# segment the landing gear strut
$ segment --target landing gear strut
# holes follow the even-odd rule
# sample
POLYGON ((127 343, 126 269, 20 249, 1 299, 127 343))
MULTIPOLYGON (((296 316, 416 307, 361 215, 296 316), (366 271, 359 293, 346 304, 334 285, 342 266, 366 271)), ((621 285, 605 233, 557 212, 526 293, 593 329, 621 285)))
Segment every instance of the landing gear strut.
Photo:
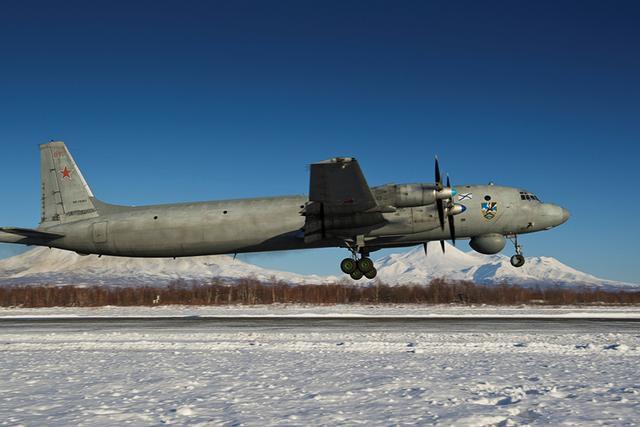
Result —
POLYGON ((344 273, 349 275, 354 280, 359 280, 363 277, 370 279, 376 278, 377 270, 375 269, 373 261, 368 256, 368 252, 361 249, 359 250, 347 244, 347 248, 351 251, 353 257, 343 259, 340 264, 341 269, 344 273))
POLYGON ((525 263, 525 259, 522 253, 522 246, 518 244, 517 235, 513 235, 512 237, 508 236, 509 240, 513 243, 515 248, 516 254, 510 258, 510 262, 512 266, 518 268, 522 267, 525 263))

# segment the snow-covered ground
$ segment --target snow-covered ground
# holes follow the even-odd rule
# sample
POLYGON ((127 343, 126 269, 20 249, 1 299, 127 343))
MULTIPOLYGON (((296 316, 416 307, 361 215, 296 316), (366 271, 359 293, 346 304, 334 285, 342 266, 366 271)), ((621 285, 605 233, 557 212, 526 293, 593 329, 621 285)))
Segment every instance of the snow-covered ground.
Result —
POLYGON ((471 317, 568 318, 611 318, 640 319, 640 306, 545 306, 527 305, 513 306, 465 305, 446 304, 438 305, 361 305, 357 304, 343 305, 292 305, 274 304, 249 306, 238 305, 220 306, 190 306, 172 305, 151 307, 147 306, 124 307, 118 306, 90 307, 6 308, 0 307, 0 319, 20 318, 83 317, 256 317, 398 317, 459 317, 464 318, 471 317))
MULTIPOLYGON (((85 319, 65 323, 58 320, 12 320, 5 317, 0 324, 0 425, 9 425, 245 425, 504 425, 634 425, 640 413, 640 328, 636 322, 569 319, 552 321, 465 319, 450 328, 446 320, 373 320, 352 326, 353 319, 327 321, 298 318, 279 323, 266 319, 225 320, 205 319, 85 319)), ((206 309, 174 308, 147 309, 168 314, 205 313, 206 309)), ((261 313, 274 311, 268 308, 232 308, 225 313, 261 313)), ((296 307, 297 312, 329 313, 337 307, 317 308, 296 307)), ((105 308, 99 312, 128 316, 133 309, 105 308)), ((378 313, 395 313, 408 307, 387 307, 378 313)), ((632 309, 604 309, 608 313, 638 312, 632 309)), ((493 314, 505 310, 487 307, 478 309, 493 314)), ((369 307, 360 307, 352 313, 373 311, 369 307)), ((431 307, 434 311, 447 312, 448 307, 431 307)), ((49 317, 63 312, 47 309, 49 317)), ((546 309, 511 308, 535 312, 546 309)), ((75 315, 87 314, 76 309, 75 315)))

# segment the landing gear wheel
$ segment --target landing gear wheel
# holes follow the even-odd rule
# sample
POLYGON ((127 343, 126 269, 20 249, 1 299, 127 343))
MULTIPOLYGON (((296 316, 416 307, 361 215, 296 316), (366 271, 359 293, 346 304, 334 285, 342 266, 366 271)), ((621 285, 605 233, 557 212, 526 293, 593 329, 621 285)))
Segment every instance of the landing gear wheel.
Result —
POLYGON ((360 271, 365 274, 373 269, 374 269, 374 265, 373 261, 369 258, 368 257, 364 257, 357 261, 357 266, 360 271))
POLYGON ((359 280, 363 277, 363 273, 359 270, 357 269, 350 273, 350 277, 354 280, 359 280))
POLYGON ((368 279, 373 279, 375 278, 377 274, 377 270, 374 268, 373 268, 370 270, 363 274, 368 279))
POLYGON ((346 274, 351 274, 355 271, 357 270, 357 264, 355 260, 351 258, 346 258, 341 261, 340 266, 341 270, 346 274))
POLYGON ((511 235, 505 235, 514 245, 516 254, 510 258, 510 262, 512 266, 517 268, 522 267, 525 263, 525 259, 522 253, 522 246, 518 242, 518 236, 515 234, 511 235))
POLYGON ((521 267, 525 264, 525 260, 524 256, 520 254, 516 254, 511 257, 510 261, 512 266, 517 268, 521 267))

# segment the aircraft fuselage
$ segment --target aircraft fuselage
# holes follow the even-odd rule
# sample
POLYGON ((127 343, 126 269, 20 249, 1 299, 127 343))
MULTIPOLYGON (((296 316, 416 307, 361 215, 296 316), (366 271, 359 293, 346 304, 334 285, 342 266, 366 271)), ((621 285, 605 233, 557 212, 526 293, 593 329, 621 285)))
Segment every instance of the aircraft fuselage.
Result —
MULTIPOLYGON (((437 159, 435 163, 435 182, 369 187, 355 158, 339 157, 312 164, 308 196, 290 196, 134 207, 106 204, 95 197, 63 142, 41 144, 41 220, 37 229, 0 226, 0 242, 47 246, 88 254, 134 257, 176 257, 329 247, 347 247, 353 256, 341 261, 341 270, 356 280, 363 277, 375 278, 376 271, 368 253, 383 248, 417 245, 440 239, 444 251, 444 239, 471 239, 470 246, 476 251, 487 254, 496 253, 504 248, 507 237, 548 229, 561 224, 569 218, 568 212, 559 206, 542 202, 534 195, 518 188, 489 185, 473 185, 451 186, 448 179, 443 184, 437 159)), ((516 268, 525 264, 520 245, 514 240, 516 252, 511 262, 516 268)))
MULTIPOLYGON (((307 196, 285 196, 280 197, 245 199, 133 207, 98 205, 103 213, 98 217, 47 228, 47 231, 63 233, 63 238, 50 242, 50 246, 82 253, 136 257, 175 257, 299 249, 342 246, 338 238, 305 245, 302 228, 306 219, 301 213, 308 201, 307 196)), ((456 216, 456 238, 463 239, 485 234, 522 234, 547 229, 563 222, 563 209, 555 205, 521 199, 519 189, 492 185, 475 186, 457 186, 466 194, 471 194, 473 198, 458 202, 466 207, 464 212, 456 216), (487 196, 497 205, 496 215, 488 220, 483 214, 482 206, 487 196)), ((431 205, 418 207, 398 208, 395 212, 383 213, 384 225, 367 228, 367 243, 373 250, 385 247, 407 246, 435 240, 448 239, 449 230, 440 228, 435 210, 431 205)))

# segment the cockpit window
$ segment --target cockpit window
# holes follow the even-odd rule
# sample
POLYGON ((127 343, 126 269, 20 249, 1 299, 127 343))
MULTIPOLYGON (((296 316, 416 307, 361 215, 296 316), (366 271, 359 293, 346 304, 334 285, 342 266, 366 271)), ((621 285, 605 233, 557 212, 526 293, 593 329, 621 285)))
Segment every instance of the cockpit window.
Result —
POLYGON ((521 200, 533 201, 537 201, 540 202, 540 200, 538 197, 531 193, 524 191, 519 192, 521 200))

